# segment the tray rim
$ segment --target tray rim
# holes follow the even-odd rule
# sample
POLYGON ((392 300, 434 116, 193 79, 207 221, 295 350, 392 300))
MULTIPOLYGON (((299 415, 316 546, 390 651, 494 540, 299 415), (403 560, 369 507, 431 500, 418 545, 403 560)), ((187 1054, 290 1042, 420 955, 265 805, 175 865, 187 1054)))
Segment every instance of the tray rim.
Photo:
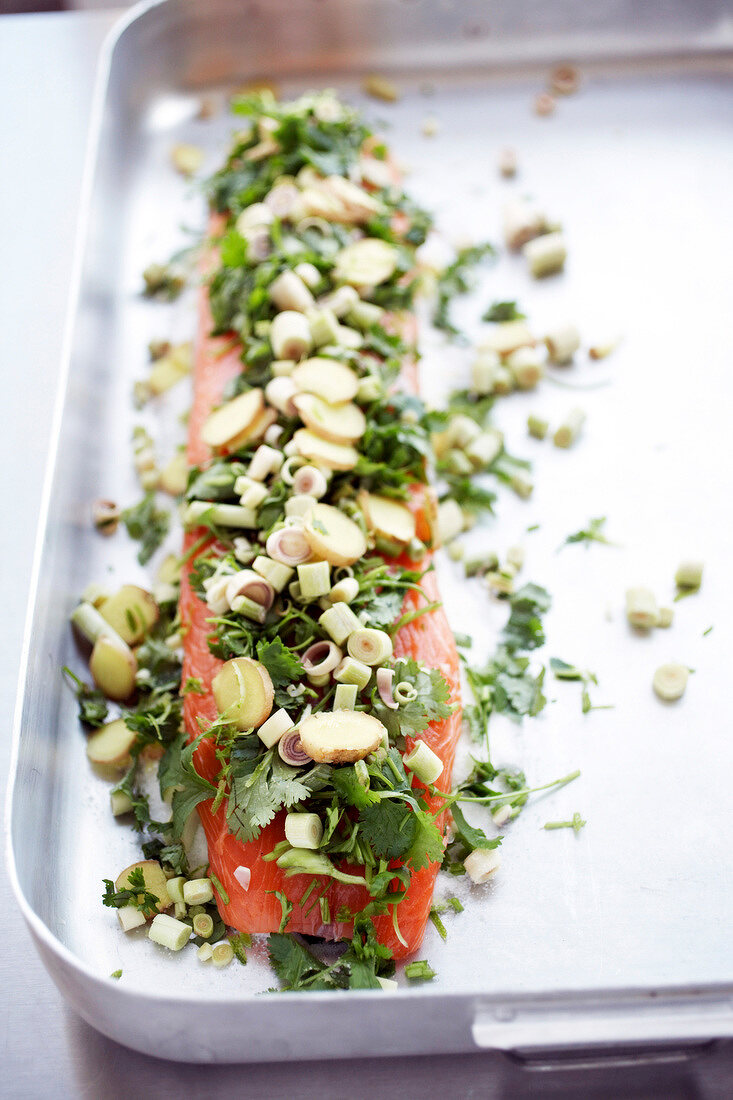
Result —
MULTIPOLYGON (((193 1001, 184 993, 151 993, 127 988, 93 969, 60 941, 33 908, 20 885, 13 844, 13 814, 31 641, 38 602, 38 589, 69 384, 73 346, 89 231, 91 201, 99 157, 107 96, 116 48, 129 28, 157 8, 174 7, 177 0, 141 0, 117 18, 104 38, 97 62, 79 198, 73 262, 39 510, 18 675, 3 826, 6 865, 13 894, 47 969, 69 1003, 92 1027, 136 1050, 179 1061, 200 1061, 156 1051, 153 1046, 123 1041, 80 1008, 79 993, 60 977, 82 976, 105 996, 113 993, 122 1002, 173 1007, 189 1003, 213 1012, 252 1004, 259 995, 250 993, 193 1001)), ((705 1034, 711 1039, 733 1037, 733 1013, 728 1002, 733 995, 733 982, 721 981, 689 986, 672 985, 604 987, 592 991, 565 987, 546 992, 529 991, 470 993, 440 989, 429 996, 432 1006, 464 1006, 476 1023, 478 1011, 496 1006, 520 1010, 523 1006, 567 1011, 597 1006, 620 1012, 638 1010, 647 1003, 672 1008, 681 1002, 690 1007, 713 1001, 725 1002, 729 1018, 720 1012, 717 1027, 705 1034)), ((627 56, 632 63, 645 59, 706 59, 733 54, 733 38, 729 41, 700 44, 687 51, 674 46, 627 56)), ((301 993, 281 992, 261 1003, 287 1007, 342 1003, 341 991, 301 993)), ((380 990, 349 991, 349 1000, 364 1006, 385 1003, 380 990)), ((423 999, 418 990, 407 987, 398 989, 388 1000, 392 1006, 423 999)), ((482 1049, 468 1028, 463 1045, 447 1045, 431 1053, 482 1049)), ((507 60, 501 67, 540 65, 542 55, 517 61, 507 60)), ((517 1046, 510 1040, 511 1022, 506 1020, 508 1042, 495 1042, 492 1048, 510 1051, 517 1046)), ((600 51, 590 62, 615 61, 619 55, 600 51)), ((285 1058, 324 1058, 323 1052, 286 1054, 285 1058)), ((327 1055, 333 1059, 353 1056, 351 1051, 327 1055)), ((660 1034, 644 1042, 663 1043, 666 1036, 660 1034)), ((700 1035, 690 1035, 691 1041, 700 1041, 700 1035)), ((570 1049, 577 1044, 569 1043, 559 1049, 570 1049)))

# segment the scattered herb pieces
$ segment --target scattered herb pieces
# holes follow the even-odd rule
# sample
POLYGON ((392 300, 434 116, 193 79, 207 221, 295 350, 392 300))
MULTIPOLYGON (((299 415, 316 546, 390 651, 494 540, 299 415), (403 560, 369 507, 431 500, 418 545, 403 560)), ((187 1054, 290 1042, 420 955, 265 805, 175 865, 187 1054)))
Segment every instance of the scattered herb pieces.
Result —
POLYGON ((170 512, 157 507, 155 494, 151 492, 146 494, 138 504, 123 511, 121 516, 130 537, 141 543, 137 558, 141 565, 146 564, 165 539, 169 529, 170 521, 170 512))
POLYGON ((555 821, 545 823, 543 827, 546 831, 568 828, 572 828, 576 834, 588 823, 582 819, 580 814, 576 811, 573 815, 572 819, 565 821, 555 821))
POLYGON ((113 971, 110 975, 111 978, 118 980, 122 977, 123 972, 121 968, 117 970, 113 971))
POLYGON ((433 316, 433 324, 453 338, 461 333, 450 320, 450 305, 454 298, 473 289, 473 271, 482 261, 488 258, 494 259, 497 254, 494 246, 487 242, 482 244, 467 247, 459 250, 454 261, 443 270, 438 279, 437 290, 437 300, 433 316))
POLYGON ((105 722, 108 716, 108 709, 106 699, 103 692, 86 684, 66 666, 61 670, 75 693, 79 708, 79 719, 85 725, 95 728, 101 727, 105 722))
POLYGON ((617 544, 608 539, 604 533, 603 529, 606 523, 606 517, 597 517, 589 520, 587 527, 579 530, 570 535, 568 535, 559 549, 567 545, 584 542, 586 546, 592 542, 596 542, 612 546, 616 546, 617 544))
POLYGON ((592 710, 613 709, 613 705, 593 705, 590 698, 589 689, 589 683, 598 686, 598 680, 595 674, 587 670, 582 670, 558 658, 552 657, 549 663, 552 671, 556 679, 560 680, 581 682, 583 686, 581 696, 582 713, 586 714, 592 710))
POLYGON ((483 315, 482 320, 486 322, 505 322, 525 319, 526 315, 518 309, 516 301, 495 301, 483 315))
POLYGON ((102 897, 102 901, 105 906, 120 908, 131 906, 137 909, 146 917, 152 916, 157 912, 160 899, 147 889, 142 869, 138 867, 128 875, 128 886, 116 891, 113 881, 104 879, 105 891, 102 897))

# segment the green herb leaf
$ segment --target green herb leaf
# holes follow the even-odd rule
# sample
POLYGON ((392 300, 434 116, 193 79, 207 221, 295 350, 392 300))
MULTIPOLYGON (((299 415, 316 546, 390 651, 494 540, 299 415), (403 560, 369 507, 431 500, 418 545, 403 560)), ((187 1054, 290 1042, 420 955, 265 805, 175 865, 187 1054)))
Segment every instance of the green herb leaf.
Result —
POLYGON ((147 493, 138 504, 123 511, 121 517, 130 537, 141 543, 137 559, 141 565, 145 565, 166 538, 170 523, 170 512, 157 507, 155 493, 147 493))
POLYGON ((516 301, 494 301, 481 318, 486 322, 497 322, 501 323, 506 322, 525 319, 527 315, 518 310, 516 301))

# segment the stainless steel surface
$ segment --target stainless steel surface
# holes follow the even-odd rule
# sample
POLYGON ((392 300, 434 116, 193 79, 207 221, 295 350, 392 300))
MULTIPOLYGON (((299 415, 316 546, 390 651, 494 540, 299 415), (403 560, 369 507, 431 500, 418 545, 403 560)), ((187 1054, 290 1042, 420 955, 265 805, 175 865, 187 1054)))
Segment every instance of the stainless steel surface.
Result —
MULTIPOLYGON (((724 65, 589 69, 583 93, 548 123, 528 113, 539 74, 518 72, 489 79, 451 72, 446 49, 446 68, 429 71, 437 95, 425 100, 408 73, 400 107, 375 111, 393 121, 391 141, 413 168, 412 190, 440 212, 450 234, 495 235, 500 187, 494 180, 494 150, 508 140, 523 150, 523 181, 566 220, 572 241, 568 275, 551 286, 529 288, 519 264, 505 261, 486 278, 482 298, 519 296, 542 326, 561 310, 583 319, 622 318, 627 344, 612 363, 613 387, 581 396, 591 415, 581 460, 555 454, 542 455, 536 499, 528 509, 504 499, 494 537, 502 547, 515 541, 526 525, 541 519, 526 571, 553 589, 552 651, 595 667, 616 710, 581 723, 576 700, 565 693, 534 730, 497 730, 498 756, 524 765, 537 782, 582 765, 583 783, 522 816, 507 843, 503 879, 455 922, 447 946, 428 940, 425 953, 441 969, 439 983, 414 995, 426 1027, 405 1029, 404 1000, 361 998, 362 1020, 372 1011, 383 1025, 387 1049, 469 1049, 476 1041, 510 1047, 528 1036, 526 1019, 569 1019, 562 1045, 573 1036, 573 999, 534 996, 576 989, 609 1010, 594 1038, 613 1038, 629 1018, 603 990, 636 987, 635 1016, 648 988, 679 986, 699 1025, 693 986, 721 985, 714 1034, 730 1030, 725 883, 715 869, 725 865, 726 741, 720 742, 717 685, 724 682, 727 623, 702 640, 703 617, 725 605, 723 569, 731 533, 723 502, 710 503, 721 457, 711 448, 691 455, 678 439, 724 439, 730 405, 687 407, 684 369, 699 350, 696 316, 725 317, 723 287, 715 271, 730 245, 731 229, 719 219, 731 184, 731 162, 721 157, 730 124, 731 89, 724 65), (650 673, 670 641, 629 639, 618 610, 627 577, 671 577, 679 548, 700 549, 709 562, 703 601, 681 604, 673 641, 698 671, 682 707, 660 709, 647 690, 650 673), (624 550, 553 553, 565 533, 604 511, 624 550), (543 834, 537 826, 578 803, 590 822, 582 837, 543 834), (432 144, 419 136, 419 123, 427 112, 443 118, 444 134, 432 144), (605 623, 600 588, 616 606, 615 622, 605 623), (688 722, 699 730, 691 756, 688 722)), ((181 186, 167 168, 167 150, 182 135, 196 135, 214 152, 227 126, 192 123, 192 61, 159 49, 164 5, 129 28, 117 49, 92 206, 70 392, 52 501, 35 636, 46 644, 32 649, 15 823, 17 838, 54 835, 54 865, 29 843, 15 844, 21 884, 31 904, 70 952, 48 956, 72 1000, 99 1026, 140 1045, 139 993, 186 976, 184 997, 225 998, 231 1007, 221 1014, 215 1000, 187 1057, 266 1057, 266 1048, 242 1052, 233 1032, 252 1011, 272 1025, 271 1039, 293 1033, 290 1011, 303 1012, 303 999, 251 1000, 245 992, 269 982, 262 967, 218 975, 215 986, 185 960, 161 960, 147 944, 125 944, 98 907, 99 881, 133 846, 113 828, 101 854, 96 839, 106 809, 104 788, 91 782, 71 705, 55 677, 60 663, 71 658, 58 593, 69 603, 90 573, 102 576, 110 552, 85 533, 88 499, 102 490, 129 496, 133 489, 119 463, 129 432, 127 393, 141 366, 143 342, 163 326, 183 335, 185 304, 171 315, 135 299, 140 267, 169 248, 181 216, 198 217, 196 201, 180 206, 181 186), (126 982, 113 986, 104 977, 121 964, 126 982)), ((309 1052, 373 1050, 373 1032, 363 1046, 345 1045, 338 1027, 348 1023, 341 998, 336 1009, 318 997, 331 1042, 309 1035, 309 1052)), ((705 384, 715 394, 725 393, 725 336, 721 320, 719 339, 710 337, 705 384)), ((430 347, 424 374, 442 374, 465 367, 465 355, 430 347)), ((332 42, 330 56, 310 55, 319 80, 355 92, 354 83, 339 79, 332 42)), ((446 570, 443 583, 459 629, 472 609, 446 570)), ((527 403, 518 399, 501 412, 508 431, 520 444, 527 403)), ((547 387, 541 402, 555 416, 580 396, 547 387)), ((158 1027, 178 1026, 179 997, 156 1004, 158 1027)), ((154 1049, 181 1057, 181 1041, 159 1034, 154 1049)), ((130 555, 122 550, 116 565, 128 576, 130 555)))

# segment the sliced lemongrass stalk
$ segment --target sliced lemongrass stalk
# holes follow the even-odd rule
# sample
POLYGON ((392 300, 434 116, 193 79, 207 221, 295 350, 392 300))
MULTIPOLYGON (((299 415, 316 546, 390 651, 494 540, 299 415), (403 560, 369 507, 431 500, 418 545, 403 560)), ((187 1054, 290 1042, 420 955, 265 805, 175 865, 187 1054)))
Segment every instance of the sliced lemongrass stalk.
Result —
POLYGON ((268 538, 266 544, 267 555, 275 561, 293 568, 307 561, 312 555, 311 545, 305 534, 304 530, 298 527, 288 526, 279 529, 271 533, 268 538))
POLYGON ((575 353, 580 348, 580 335, 576 327, 571 324, 564 324, 548 332, 544 338, 550 362, 559 365, 565 365, 571 362, 575 353))
POLYGON ((247 538, 243 536, 238 536, 233 539, 233 550, 236 560, 244 564, 248 564, 253 561, 255 555, 255 551, 247 538))
POLYGON ((226 591, 229 579, 228 575, 216 578, 208 578, 212 581, 205 590, 207 607, 216 615, 223 615, 230 607, 226 595, 226 591))
POLYGON ((281 478, 285 484, 291 486, 295 476, 295 472, 304 464, 304 460, 298 455, 292 452, 288 457, 283 464, 280 471, 281 478))
POLYGON ((329 308, 339 320, 345 317, 360 301, 358 293, 353 287, 344 285, 339 287, 332 293, 318 300, 318 306, 321 308, 329 308))
POLYGON ((267 613, 267 608, 258 602, 245 595, 238 595, 233 600, 230 606, 233 611, 244 616, 254 622, 260 623, 264 623, 267 613))
POLYGON ((308 262, 303 262, 296 265, 294 269, 295 274, 302 280, 309 289, 313 290, 321 282, 322 278, 321 274, 316 266, 308 262))
POLYGON ((443 772, 444 765, 439 756, 422 740, 416 740, 410 753, 403 755, 403 763, 421 782, 427 786, 434 784, 443 772))
POLYGON ((287 377, 291 375, 296 365, 296 361, 291 359, 286 360, 273 360, 270 366, 273 377, 277 378, 282 377, 287 377))
POLYGON ((287 518, 294 517, 300 518, 304 517, 317 502, 316 497, 305 494, 296 494, 285 501, 285 514, 287 518))
POLYGON ((556 430, 553 437, 553 442, 557 447, 564 448, 569 448, 577 439, 580 434, 586 418, 585 412, 581 409, 577 407, 570 410, 562 423, 556 430))
POLYGON ((213 888, 210 879, 206 878, 190 879, 184 883, 182 888, 183 898, 186 904, 190 906, 203 905, 213 900, 213 888))
POLYGON ((314 850, 318 848, 323 836, 323 826, 317 814, 301 812, 291 812, 286 815, 284 827, 286 840, 295 848, 314 850))
POLYGON ((339 325, 337 346, 355 350, 363 346, 364 341, 361 333, 351 327, 343 325, 339 325))
POLYGON ((174 903, 183 904, 184 902, 183 887, 186 881, 185 876, 175 876, 167 881, 167 889, 169 897, 174 903))
POLYGON ((679 588, 692 589, 696 589, 701 586, 704 568, 704 562, 697 560, 687 560, 680 563, 675 574, 675 583, 679 588))
MULTIPOLYGON (((283 177, 281 181, 275 182, 263 201, 273 212, 276 216, 282 220, 290 216, 297 202, 299 195, 299 189, 294 180, 283 177)), ((299 267, 312 268, 318 276, 318 270, 311 264, 304 263, 293 269, 300 279, 299 267)))
POLYGON ((471 392, 480 396, 488 395, 493 393, 496 373, 501 364, 498 353, 491 349, 486 349, 475 360, 471 368, 471 392))
POLYGON ((672 625, 674 617, 674 609, 669 607, 660 607, 658 610, 658 616, 657 627, 662 628, 670 628, 672 625))
POLYGON ((498 851, 489 849, 476 849, 465 858, 464 865, 466 872, 474 884, 484 884, 491 878, 500 867, 501 861, 498 851))
POLYGON ((653 687, 658 697, 665 701, 676 701, 684 694, 689 676, 689 669, 684 665, 670 661, 658 667, 653 675, 653 687))
MULTIPOLYGON (((503 360, 522 348, 535 346, 535 338, 527 324, 521 320, 499 322, 493 326, 490 332, 483 340, 479 347, 480 355, 485 355, 489 352, 493 352, 503 360)), ((494 387, 498 376, 499 366, 494 367, 494 387)))
POLYGON ((530 414, 527 419, 527 423, 528 433, 533 437, 540 440, 544 440, 549 429, 549 422, 535 414, 530 414))
POLYGON ((107 637, 118 643, 120 647, 128 648, 126 643, 110 623, 106 621, 99 612, 91 603, 82 602, 71 612, 70 621, 88 642, 95 643, 100 636, 107 637))
POLYGON ((337 710, 333 711, 318 711, 299 723, 300 738, 306 753, 318 762, 335 764, 352 763, 367 756, 377 748, 381 742, 385 727, 377 718, 362 711, 337 710))
POLYGON ((268 580, 253 570, 242 570, 227 579, 226 598, 229 606, 236 610, 235 603, 240 597, 244 597, 268 611, 274 600, 275 590, 268 580))
POLYGON ((380 379, 375 374, 370 374, 360 379, 356 397, 360 403, 366 404, 378 399, 384 393, 384 387, 380 379))
POLYGON ((124 815, 132 811, 133 807, 132 799, 124 791, 117 791, 113 790, 110 794, 110 804, 112 815, 116 817, 124 815))
POLYGON ((173 352, 157 360, 151 370, 146 381, 147 388, 153 395, 158 396, 170 390, 190 374, 192 365, 191 357, 173 352))
POLYGON ((328 561, 322 561, 298 565, 297 570, 301 593, 305 599, 314 600, 326 595, 330 590, 331 586, 330 567, 328 561))
POLYGON ((268 288, 268 296, 279 310, 291 310, 304 313, 314 305, 314 299, 310 290, 300 277, 293 270, 285 270, 275 278, 268 288))
MULTIPOLYGON (((265 397, 268 403, 288 418, 297 417, 297 409, 293 401, 298 392, 291 376, 272 377, 265 387, 265 397)), ((282 463, 282 452, 280 452, 280 463, 282 463)))
POLYGON ((184 526, 189 529, 204 523, 229 528, 239 528, 244 529, 256 527, 257 518, 255 510, 239 505, 210 503, 203 501, 192 501, 187 506, 183 515, 184 526))
POLYGON ((90 658, 89 668, 96 685, 108 698, 120 702, 129 698, 135 688, 138 668, 135 656, 125 643, 121 643, 105 635, 101 635, 94 644, 90 658))
POLYGON ((510 200, 505 204, 503 215, 503 230, 506 243, 511 250, 519 250, 529 241, 543 233, 547 226, 547 220, 545 215, 533 202, 517 197, 510 200))
POLYGON ((186 924, 167 914, 160 913, 154 917, 147 934, 152 941, 172 951, 180 951, 186 946, 191 936, 191 928, 186 924))
POLYGON ((447 552, 450 559, 457 562, 463 560, 465 553, 465 548, 461 542, 454 541, 448 545, 447 552))
POLYGON ((384 309, 375 304, 357 299, 357 300, 346 315, 346 319, 349 324, 364 331, 370 329, 373 325, 381 323, 384 313, 384 309))
POLYGON ((260 727, 271 714, 274 695, 274 688, 269 673, 263 664, 249 658, 238 657, 224 663, 211 684, 219 715, 223 715, 240 730, 247 730, 260 727))
POLYGON ((392 656, 393 649, 392 638, 384 631, 371 628, 357 629, 348 636, 347 647, 349 655, 367 665, 372 666, 381 665, 392 656))
POLYGON ((513 810, 510 804, 505 804, 492 813, 492 821, 496 827, 500 828, 509 821, 513 814, 513 810))
POLYGON ((265 579, 276 592, 281 592, 290 581, 294 573, 293 568, 264 555, 257 555, 252 564, 253 571, 265 579))
POLYGON ((111 594, 108 590, 95 582, 92 582, 86 586, 81 595, 80 600, 81 603, 89 603, 98 609, 104 603, 110 598, 111 594))
POLYGON ((528 499, 532 494, 534 488, 534 484, 528 476, 522 473, 518 473, 513 475, 510 481, 510 488, 522 499, 528 499))
POLYGON ((106 536, 112 535, 117 529, 119 525, 121 514, 121 509, 115 502, 105 499, 100 499, 94 503, 92 511, 93 524, 97 531, 106 536))
POLYGON ((314 554, 335 566, 350 565, 362 558, 367 549, 366 538, 361 528, 341 510, 330 505, 319 503, 310 510, 304 520, 303 532, 314 554))
POLYGON ((197 950, 197 958, 203 963, 210 962, 213 954, 212 945, 209 943, 202 943, 197 950))
POLYGON ((449 542, 464 530, 464 518, 462 510, 455 500, 450 497, 440 502, 438 509, 437 521, 438 537, 438 544, 444 544, 449 542))
POLYGON ((331 672, 337 668, 343 658, 343 654, 340 648, 332 642, 322 640, 312 644, 304 653, 302 659, 302 665, 309 677, 313 675, 320 676, 331 672))
POLYGON ((339 322, 333 311, 327 308, 314 308, 308 311, 307 317, 313 346, 317 348, 321 348, 337 344, 339 336, 339 322))
POLYGON ((250 868, 243 865, 238 865, 233 873, 233 876, 237 882, 246 893, 248 891, 250 886, 252 873, 250 868))
POLYGON ((283 452, 277 449, 264 444, 258 447, 253 456, 247 471, 247 476, 255 481, 263 481, 272 474, 276 474, 281 468, 283 461, 283 452))
POLYGON ((355 685, 359 691, 363 690, 367 685, 371 678, 372 671, 370 667, 362 662, 347 655, 334 671, 333 676, 334 680, 340 683, 355 685))
POLYGON ((236 221, 235 226, 236 230, 240 235, 244 236, 248 230, 261 226, 267 226, 273 223, 275 216, 273 212, 268 205, 263 202, 249 204, 239 215, 236 221))
POLYGON ((193 931, 195 935, 207 940, 212 935, 214 927, 214 922, 212 917, 207 913, 198 913, 193 918, 193 931))
POLYGON ((281 759, 287 764, 294 767, 302 767, 308 764, 312 763, 312 759, 304 750, 300 739, 300 735, 298 729, 294 729, 285 733, 278 743, 278 753, 281 759))
POLYGON ((536 348, 524 347, 518 349, 509 356, 506 364, 511 373, 514 382, 518 388, 525 391, 535 388, 544 376, 544 367, 539 353, 536 348))
POLYGON ((358 687, 354 684, 349 684, 339 683, 336 687, 333 704, 333 710, 354 710, 358 693, 358 687))
POLYGON ((329 593, 329 596, 332 603, 342 602, 349 604, 355 599, 359 592, 360 588, 358 581, 353 577, 345 577, 332 586, 329 593))
POLYGON ((131 905, 127 905, 117 910, 117 917, 123 932, 127 932, 146 924, 146 919, 142 913, 138 909, 131 905))
POLYGON ((474 470, 487 468, 501 454, 503 447, 503 434, 495 429, 490 429, 481 433, 467 445, 464 452, 474 470))
POLYGON ((588 349, 589 358, 596 360, 604 359, 614 351, 621 341, 621 335, 614 335, 591 344, 588 349))
POLYGON ((339 602, 321 614, 317 622, 338 646, 346 641, 353 632, 360 629, 362 625, 360 621, 347 604, 339 602))
POLYGON ((659 613, 656 599, 653 592, 648 588, 637 586, 628 589, 626 593, 626 614, 628 622, 633 626, 639 629, 651 629, 657 625, 659 618, 659 613))
POLYGON ((417 698, 417 692, 414 686, 407 681, 399 681, 393 690, 393 696, 400 706, 413 701, 417 698))
POLYGON ((304 313, 292 310, 286 310, 277 314, 272 322, 269 335, 271 344, 275 358, 279 360, 299 360, 311 350, 313 343, 311 332, 311 327, 304 313))
POLYGON ((223 968, 229 965, 233 961, 234 955, 234 951, 228 940, 222 940, 212 946, 212 955, 211 960, 214 966, 218 968, 223 968))
POLYGON ((376 678, 377 687, 381 700, 387 708, 397 710, 399 705, 394 699, 393 694, 393 682, 395 673, 393 668, 383 667, 377 669, 376 678))
POLYGON ((328 479, 323 471, 315 466, 306 464, 300 467, 295 473, 292 484, 294 493, 298 495, 306 495, 312 498, 319 499, 325 495, 328 487, 328 479))
POLYGON ((288 732, 293 728, 293 720, 286 710, 281 708, 273 712, 270 716, 257 730, 257 734, 259 738, 268 749, 277 743, 288 732))
POLYGON ((182 450, 172 456, 161 472, 159 484, 160 489, 172 496, 180 496, 185 492, 188 481, 188 465, 186 455, 182 450))
MULTIPOLYGON (((88 758, 95 764, 111 767, 119 767, 128 766, 130 759, 130 753, 137 739, 137 733, 127 727, 123 719, 116 719, 103 725, 93 732, 88 740, 86 749, 88 758)), ((122 813, 128 812, 129 807, 120 811, 122 813)))
POLYGON ((460 448, 464 448, 468 445, 480 434, 481 430, 478 424, 472 418, 462 414, 451 417, 447 430, 447 441, 448 445, 454 445, 460 448))
POLYGON ((567 251, 563 235, 559 232, 552 232, 536 238, 525 244, 522 251, 528 262, 531 275, 536 278, 542 278, 562 270, 567 256, 567 251))
POLYGON ((523 547, 516 545, 518 546, 512 546, 507 550, 506 557, 506 561, 508 565, 513 566, 516 571, 521 570, 524 564, 525 558, 525 552, 523 547))
MULTIPOLYGON (((362 759, 355 762, 354 767, 355 776, 360 786, 365 789, 369 789, 370 785, 370 778, 368 768, 364 759, 362 759)), ((383 735, 382 743, 384 744, 384 737, 383 735)))

